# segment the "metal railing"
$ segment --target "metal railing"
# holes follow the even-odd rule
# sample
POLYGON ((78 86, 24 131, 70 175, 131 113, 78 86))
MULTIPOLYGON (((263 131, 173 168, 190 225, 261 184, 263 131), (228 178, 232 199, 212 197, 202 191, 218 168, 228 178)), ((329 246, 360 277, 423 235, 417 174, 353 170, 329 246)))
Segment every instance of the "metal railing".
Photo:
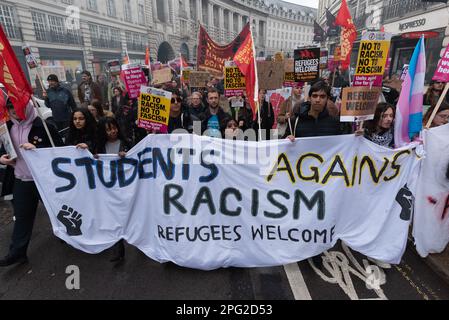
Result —
POLYGON ((437 5, 441 5, 441 3, 434 3, 424 2, 421 0, 390 0, 386 2, 386 5, 383 10, 383 22, 404 16, 417 11, 425 10, 430 7, 437 5))
POLYGON ((146 45, 142 43, 127 42, 127 49, 131 51, 145 51, 146 49, 146 45))
POLYGON ((64 32, 58 32, 50 30, 43 31, 41 30, 37 30, 36 33, 36 39, 39 41, 54 43, 66 44, 77 45, 83 45, 84 43, 82 36, 77 32, 68 32, 62 33, 64 32))
POLYGON ((121 44, 121 42, 116 40, 110 39, 96 38, 92 37, 91 39, 92 45, 93 47, 104 48, 109 48, 118 49, 122 47, 121 44))

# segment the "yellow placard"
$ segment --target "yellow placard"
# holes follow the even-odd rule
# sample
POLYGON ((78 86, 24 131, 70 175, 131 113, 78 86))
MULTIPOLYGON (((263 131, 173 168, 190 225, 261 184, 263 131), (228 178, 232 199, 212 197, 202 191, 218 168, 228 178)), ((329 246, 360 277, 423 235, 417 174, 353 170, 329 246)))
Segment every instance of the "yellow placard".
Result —
POLYGON ((246 85, 245 76, 243 75, 238 67, 226 67, 225 70, 225 83, 224 81, 225 90, 242 90, 246 88, 246 85))
POLYGON ((355 74, 359 76, 376 75, 383 75, 385 70, 386 65, 390 46, 390 41, 362 41, 360 45, 357 67, 355 74))
MULTIPOLYGON (((164 128, 168 126, 170 110, 171 102, 169 98, 157 95, 145 93, 141 93, 139 99, 138 117, 139 123, 139 127, 145 128, 145 129, 164 128)), ((159 131, 164 133, 163 129, 159 131)))

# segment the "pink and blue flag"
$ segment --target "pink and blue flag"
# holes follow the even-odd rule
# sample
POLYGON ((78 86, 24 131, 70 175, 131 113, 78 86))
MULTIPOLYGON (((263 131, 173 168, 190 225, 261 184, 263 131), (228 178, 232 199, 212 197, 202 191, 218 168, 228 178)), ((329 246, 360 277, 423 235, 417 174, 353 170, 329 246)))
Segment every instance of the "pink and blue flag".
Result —
POLYGON ((422 129, 423 113, 423 103, 424 87, 426 68, 426 59, 424 37, 421 37, 415 49, 410 62, 409 68, 402 86, 401 94, 397 106, 395 125, 395 141, 396 147, 401 147, 410 143, 414 137, 418 135, 422 129))

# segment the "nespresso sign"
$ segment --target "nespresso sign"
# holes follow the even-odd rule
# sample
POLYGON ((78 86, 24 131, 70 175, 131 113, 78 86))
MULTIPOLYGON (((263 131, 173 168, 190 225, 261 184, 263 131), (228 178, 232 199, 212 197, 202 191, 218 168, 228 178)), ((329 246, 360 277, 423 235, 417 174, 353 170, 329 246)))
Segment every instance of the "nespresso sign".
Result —
POLYGON ((423 26, 426 24, 426 19, 424 18, 422 19, 416 20, 408 22, 401 24, 399 24, 399 30, 402 31, 409 29, 418 27, 423 26))

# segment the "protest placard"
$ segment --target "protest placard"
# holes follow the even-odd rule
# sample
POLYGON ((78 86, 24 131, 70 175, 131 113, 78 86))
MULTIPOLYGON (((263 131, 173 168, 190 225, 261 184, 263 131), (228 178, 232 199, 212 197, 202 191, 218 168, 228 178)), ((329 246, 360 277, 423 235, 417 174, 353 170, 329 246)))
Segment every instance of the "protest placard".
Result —
POLYGON ((0 143, 4 148, 6 152, 9 156, 9 159, 12 160, 17 158, 17 154, 14 148, 9 132, 8 128, 6 123, 4 123, 0 125, 0 143))
POLYGON ((437 81, 445 82, 449 82, 449 44, 438 64, 435 74, 432 80, 437 81))
POLYGON ((353 86, 380 87, 382 86, 382 81, 386 66, 392 35, 388 33, 380 32, 366 32, 362 37, 358 58, 358 61, 354 79, 353 86))
POLYGON ((184 83, 189 84, 190 78, 190 73, 193 71, 190 69, 184 69, 182 73, 182 79, 184 83))
POLYGON ((224 80, 225 94, 226 97, 242 96, 246 89, 246 85, 245 76, 241 72, 237 65, 232 61, 226 61, 225 64, 225 76, 224 80))
POLYGON ((139 92, 142 85, 147 85, 147 80, 144 73, 139 65, 133 64, 122 65, 122 78, 124 81, 130 99, 134 99, 139 97, 139 92))
POLYGON ((326 70, 328 66, 328 50, 322 49, 321 48, 320 57, 320 70, 326 70))
POLYGON ((377 87, 372 88, 366 87, 348 87, 343 89, 342 105, 341 110, 341 122, 348 122, 365 121, 374 119, 374 116, 381 92, 381 88, 377 87))
POLYGON ((153 79, 152 84, 154 85, 163 84, 171 81, 172 79, 172 70, 169 68, 166 68, 162 69, 153 71, 153 79))
POLYGON ((310 82, 315 80, 319 78, 320 56, 320 48, 308 48, 295 50, 294 55, 294 67, 295 77, 296 81, 301 81, 310 82))
POLYGON ((268 90, 272 90, 280 88, 283 86, 284 79, 285 75, 284 68, 284 62, 282 61, 277 62, 273 61, 257 61, 258 76, 259 84, 260 89, 268 90))
POLYGON ((209 72, 199 71, 191 71, 190 73, 190 77, 189 84, 191 88, 202 88, 207 86, 207 81, 208 83, 211 77, 211 76, 209 72))
POLYGON ((405 81, 407 74, 409 70, 409 64, 405 64, 402 69, 402 74, 400 79, 403 81, 405 81))
POLYGON ((119 60, 117 59, 113 60, 111 60, 107 61, 107 68, 111 76, 113 76, 120 75, 121 69, 121 65, 119 60))
POLYGON ((139 127, 149 131, 154 131, 160 133, 167 133, 170 111, 172 93, 162 90, 154 88, 142 86, 140 90, 140 93, 138 109, 138 125, 139 127))
POLYGON ((25 59, 30 69, 33 69, 38 67, 38 63, 34 55, 31 50, 31 48, 27 46, 23 46, 22 49, 25 56, 25 59))

